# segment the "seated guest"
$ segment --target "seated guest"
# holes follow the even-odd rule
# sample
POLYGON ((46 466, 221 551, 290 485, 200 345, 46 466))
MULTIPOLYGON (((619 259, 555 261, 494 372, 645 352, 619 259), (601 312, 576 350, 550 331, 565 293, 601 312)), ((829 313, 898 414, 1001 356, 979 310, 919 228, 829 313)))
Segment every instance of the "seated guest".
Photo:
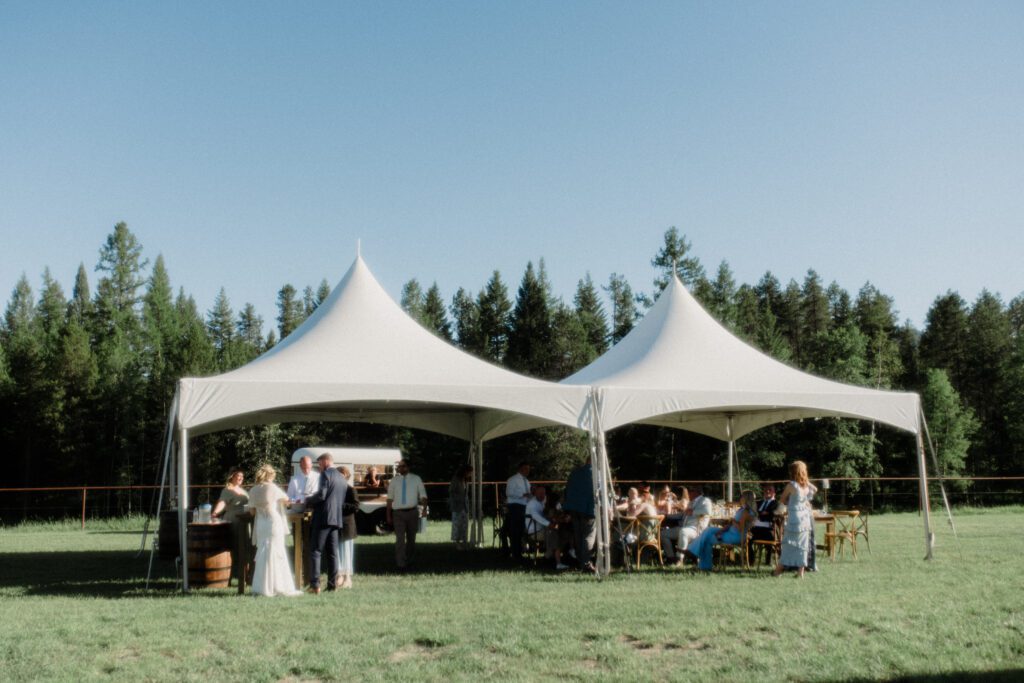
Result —
POLYGON ((375 466, 370 466, 367 471, 363 479, 363 486, 369 488, 378 488, 382 487, 382 482, 375 466))
MULTIPOLYGON (((758 518, 751 531, 751 552, 753 552, 753 540, 776 541, 774 519, 778 503, 775 497, 776 491, 774 486, 770 484, 763 488, 763 499, 758 506, 757 511, 758 518)), ((768 564, 772 563, 773 550, 772 546, 766 546, 768 564)))
POLYGON ((676 503, 675 496, 671 490, 670 486, 667 484, 660 488, 655 499, 655 505, 658 514, 664 515, 667 517, 671 515, 675 512, 675 505, 676 503))
POLYGON ((637 514, 642 502, 638 493, 638 489, 634 487, 629 487, 624 501, 620 502, 616 507, 618 511, 622 516, 629 517, 635 517, 637 514))
POLYGON ((706 529, 689 547, 687 551, 698 557, 698 569, 705 571, 711 571, 713 563, 713 546, 719 544, 742 544, 745 549, 746 544, 743 538, 745 531, 749 529, 757 518, 754 495, 752 491, 742 491, 740 502, 741 506, 736 512, 730 525, 726 528, 713 527, 706 529))
POLYGON ((704 488, 697 484, 690 492, 691 503, 687 510, 687 515, 684 519, 683 525, 678 534, 677 545, 679 551, 686 551, 690 543, 695 539, 708 527, 713 510, 713 503, 710 498, 704 495, 704 488))
POLYGON ((654 497, 649 490, 641 493, 639 508, 637 509, 636 516, 655 516, 659 514, 655 502, 654 497))

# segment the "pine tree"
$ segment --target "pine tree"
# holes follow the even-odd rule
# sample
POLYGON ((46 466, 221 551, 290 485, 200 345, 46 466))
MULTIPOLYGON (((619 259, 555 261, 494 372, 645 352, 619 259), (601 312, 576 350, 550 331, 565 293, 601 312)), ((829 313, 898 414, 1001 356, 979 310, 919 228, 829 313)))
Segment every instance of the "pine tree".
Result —
POLYGON ((179 368, 181 376, 201 376, 214 372, 216 367, 215 350, 207 334, 205 324, 192 297, 186 295, 183 289, 179 289, 179 293, 175 302, 175 308, 180 327, 179 343, 175 351, 174 367, 179 368))
POLYGON ((512 305, 508 298, 507 288, 501 279, 500 273, 496 270, 477 298, 478 320, 481 348, 484 357, 496 363, 503 363, 507 351, 511 309, 512 305))
POLYGON ((88 279, 84 264, 80 263, 76 277, 69 306, 68 317, 74 320, 84 328, 90 323, 94 312, 90 294, 88 279))
POLYGON ((415 320, 423 324, 424 295, 421 287, 417 280, 414 278, 406 282, 403 286, 401 294, 401 307, 415 320))
POLYGON ((222 286, 215 299, 213 307, 207 313, 206 325, 208 336, 213 345, 218 370, 224 371, 235 367, 234 349, 235 345, 235 332, 234 315, 224 288, 222 286))
POLYGON ((632 290, 624 276, 612 273, 609 279, 609 283, 604 289, 609 295, 612 305, 612 316, 611 345, 616 344, 631 331, 639 315, 632 290))
POLYGON ((786 340, 792 352, 792 358, 799 368, 805 364, 805 358, 802 311, 803 304, 802 297, 802 291, 798 283, 791 279, 783 293, 776 313, 779 331, 786 340))
POLYGON ((711 282, 706 304, 709 310, 716 319, 727 327, 733 329, 736 325, 736 300, 737 290, 735 280, 727 261, 723 260, 719 265, 715 279, 711 282))
POLYGON ((926 315, 925 329, 922 333, 920 343, 920 356, 923 367, 946 370, 954 386, 962 387, 965 376, 965 368, 968 321, 967 303, 956 292, 949 291, 944 295, 936 298, 926 315))
POLYGON ((595 286, 588 272, 584 279, 579 280, 574 300, 575 308, 575 314, 583 331, 589 350, 585 355, 589 358, 584 365, 603 353, 607 350, 609 333, 607 317, 595 286))
POLYGON ((482 357, 483 353, 483 346, 479 328, 479 310, 476 303, 464 288, 459 288, 453 297, 450 309, 454 323, 455 334, 459 346, 466 351, 482 357))
POLYGON ((766 271, 759 281, 754 287, 754 292, 757 296, 759 307, 762 311, 768 311, 777 317, 782 304, 782 289, 779 281, 770 271, 766 271))
POLYGON ((330 295, 331 291, 331 287, 326 278, 323 278, 317 289, 316 295, 314 301, 315 305, 314 308, 319 307, 330 295))
POLYGON ((1001 301, 997 295, 983 290, 974 304, 968 317, 968 331, 965 342, 965 374, 960 392, 966 401, 974 410, 982 426, 971 452, 974 473, 1000 471, 999 456, 1011 450, 1004 415, 1004 407, 1009 399, 1006 381, 1013 356, 1013 347, 1010 324, 1001 301))
POLYGON ((929 426, 929 430, 943 476, 957 476, 964 472, 965 461, 972 436, 980 426, 971 409, 963 405, 945 370, 931 368, 927 373, 927 380, 921 395, 922 405, 929 426))
POLYGON ((552 330, 551 313, 549 309, 549 292, 530 261, 527 267, 520 285, 509 328, 507 352, 505 362, 511 369, 538 377, 549 377, 552 365, 552 330))
POLYGON ((549 379, 562 379, 574 373, 591 362, 599 355, 594 346, 587 326, 578 312, 561 303, 554 307, 552 315, 552 336, 549 379))
POLYGON ((303 291, 303 301, 302 305, 303 315, 303 319, 308 318, 315 310, 318 304, 316 298, 316 294, 311 286, 307 285, 303 291))
POLYGON ((39 392, 44 372, 42 337, 31 287, 24 273, 16 284, 5 312, 0 334, 0 340, 5 350, 9 377, 9 392, 3 422, 9 431, 7 435, 9 446, 6 465, 0 469, 0 480, 15 486, 35 486, 33 474, 38 453, 35 446, 40 433, 38 416, 45 396, 39 392))
POLYGON ((829 304, 829 308, 833 326, 840 327, 847 325, 852 319, 852 310, 851 299, 848 292, 833 281, 826 290, 826 294, 829 304))
POLYGON ((284 339, 301 324, 304 318, 303 304, 297 299, 297 292, 291 284, 285 284, 279 291, 277 299, 278 313, 277 321, 280 338, 284 339))
POLYGON ((673 226, 665 232, 663 245, 652 259, 651 265, 660 270, 661 274, 654 280, 657 295, 668 285, 673 271, 688 288, 692 290, 705 278, 705 271, 698 258, 686 255, 691 251, 691 243, 673 226))
POLYGON ((263 318, 257 314, 254 305, 247 302, 239 314, 236 326, 236 332, 240 347, 240 362, 245 363, 255 358, 263 352, 263 318))
POLYGON ((422 316, 422 324, 438 336, 448 341, 452 341, 451 325, 448 320, 446 308, 438 285, 435 281, 425 294, 422 316))
MULTIPOLYGON (((142 270, 148 264, 142 257, 142 246, 124 222, 117 224, 101 249, 97 271, 103 274, 98 281, 95 300, 96 316, 96 343, 99 377, 101 447, 96 454, 100 462, 107 464, 105 476, 100 468, 93 471, 110 483, 125 484, 139 483, 139 470, 146 465, 145 454, 141 452, 144 430, 142 352, 143 342, 140 315, 141 289, 145 282, 142 270)), ((122 511, 130 511, 131 497, 122 498, 129 506, 122 511)))
POLYGON ((737 290, 735 298, 736 304, 735 308, 736 312, 735 329, 739 336, 750 342, 754 342, 757 336, 761 318, 760 306, 756 292, 750 285, 744 284, 737 290))
POLYGON ((818 274, 813 269, 809 269, 805 277, 802 289, 801 321, 803 330, 803 336, 809 340, 819 334, 828 331, 832 322, 830 312, 829 301, 818 274))

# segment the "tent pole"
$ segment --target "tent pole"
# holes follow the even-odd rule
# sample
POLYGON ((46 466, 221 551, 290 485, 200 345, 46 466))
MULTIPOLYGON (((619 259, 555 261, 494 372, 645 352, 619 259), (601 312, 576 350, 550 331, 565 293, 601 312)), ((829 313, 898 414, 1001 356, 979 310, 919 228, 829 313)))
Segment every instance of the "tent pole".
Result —
POLYGON ((733 500, 734 478, 734 471, 733 466, 735 454, 735 442, 732 435, 733 416, 729 415, 727 419, 728 455, 727 476, 728 480, 726 496, 726 501, 731 503, 733 500))
POLYGON ((189 503, 188 484, 188 432, 187 428, 181 428, 179 432, 178 477, 178 485, 179 489, 178 504, 179 557, 182 574, 182 592, 189 592, 187 552, 188 536, 187 520, 189 503))
POLYGON ((926 546, 926 551, 925 560, 929 560, 933 559, 933 552, 935 539, 931 524, 930 507, 924 445, 923 443, 922 430, 919 429, 916 436, 918 454, 920 499, 924 519, 926 546))
POLYGON ((477 480, 479 475, 475 465, 475 441, 471 439, 468 446, 468 464, 472 469, 472 475, 469 500, 472 513, 469 522, 471 525, 469 532, 469 542, 472 547, 478 546, 478 530, 476 522, 477 516, 477 499, 478 495, 477 480))
POLYGON ((958 541, 958 536, 952 513, 951 506, 945 488, 943 478, 943 473, 940 469, 936 450, 932 440, 926 419, 922 408, 920 415, 920 420, 928 448, 931 452, 933 464, 939 483, 945 509, 949 524, 953 532, 954 538, 958 541))
POLYGON ((476 481, 477 491, 475 515, 475 523, 477 527, 478 544, 483 546, 483 444, 483 440, 476 441, 476 465, 474 469, 476 473, 476 481))

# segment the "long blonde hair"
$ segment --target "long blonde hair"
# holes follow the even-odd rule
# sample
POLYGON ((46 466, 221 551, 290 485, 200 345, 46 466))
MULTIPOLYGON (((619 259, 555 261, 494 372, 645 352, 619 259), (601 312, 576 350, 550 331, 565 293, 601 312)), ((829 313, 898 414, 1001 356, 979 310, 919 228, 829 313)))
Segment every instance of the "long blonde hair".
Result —
POLYGON ((792 462, 789 467, 789 472, 792 479, 801 487, 806 487, 809 483, 807 467, 805 462, 798 460, 792 462))
POLYGON ((260 484, 273 481, 276 475, 276 471, 270 464, 263 464, 258 469, 254 477, 255 483, 260 484))

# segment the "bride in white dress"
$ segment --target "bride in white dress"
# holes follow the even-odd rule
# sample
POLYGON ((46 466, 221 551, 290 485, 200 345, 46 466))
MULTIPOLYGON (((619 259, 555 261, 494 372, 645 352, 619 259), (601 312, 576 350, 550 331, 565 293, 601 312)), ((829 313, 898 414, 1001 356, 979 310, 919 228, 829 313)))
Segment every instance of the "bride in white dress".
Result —
POLYGON ((298 595, 302 592, 296 589, 293 572, 290 566, 285 546, 285 537, 290 532, 285 514, 286 493, 274 483, 276 472, 270 465, 262 465, 254 476, 256 484, 250 491, 247 508, 255 512, 253 539, 256 550, 251 591, 253 595, 273 596, 278 595, 298 595))

